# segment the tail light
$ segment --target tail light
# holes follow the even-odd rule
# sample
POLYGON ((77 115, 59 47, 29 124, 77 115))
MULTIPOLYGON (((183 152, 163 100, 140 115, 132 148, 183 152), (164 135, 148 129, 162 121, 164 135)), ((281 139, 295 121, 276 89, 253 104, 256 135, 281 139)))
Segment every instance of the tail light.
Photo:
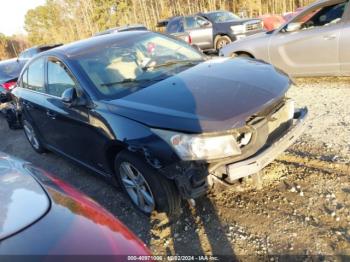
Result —
POLYGON ((187 37, 186 35, 185 41, 190 44, 192 44, 192 39, 190 35, 188 35, 187 37))
POLYGON ((9 90, 13 89, 16 84, 16 82, 8 82, 1 85, 7 90, 9 90))

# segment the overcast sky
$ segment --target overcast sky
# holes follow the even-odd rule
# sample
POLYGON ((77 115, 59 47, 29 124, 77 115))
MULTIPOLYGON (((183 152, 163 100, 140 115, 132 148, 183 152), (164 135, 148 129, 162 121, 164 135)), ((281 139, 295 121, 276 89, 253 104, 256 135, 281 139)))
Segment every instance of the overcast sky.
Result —
POLYGON ((47 1, 43 0, 0 0, 0 33, 10 36, 14 34, 25 33, 24 26, 24 20, 26 12, 30 9, 32 9, 39 5, 43 4, 47 1))

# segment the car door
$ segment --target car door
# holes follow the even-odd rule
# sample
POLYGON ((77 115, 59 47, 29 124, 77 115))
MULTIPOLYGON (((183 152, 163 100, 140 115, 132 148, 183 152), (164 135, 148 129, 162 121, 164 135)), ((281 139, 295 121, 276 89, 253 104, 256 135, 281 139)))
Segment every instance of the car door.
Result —
POLYGON ((192 41, 193 44, 197 46, 203 50, 208 49, 212 49, 213 47, 213 28, 211 22, 199 16, 187 16, 189 17, 185 17, 185 31, 189 33, 191 37, 192 41))
POLYGON ((31 123, 37 130, 42 138, 45 133, 45 129, 48 123, 46 115, 46 93, 44 77, 45 58, 41 56, 41 58, 34 60, 27 68, 24 72, 20 81, 19 88, 18 92, 20 92, 20 98, 19 102, 22 109, 22 112, 27 120, 31 121, 31 123))
POLYGON ((181 17, 177 17, 170 21, 167 26, 166 32, 171 35, 177 38, 187 42, 186 40, 186 36, 188 36, 188 33, 185 33, 184 28, 183 18, 181 17))
POLYGON ((278 67, 293 75, 337 75, 340 73, 339 54, 339 45, 340 33, 343 26, 343 16, 347 1, 343 1, 336 4, 321 6, 315 6, 294 19, 283 29, 273 35, 270 39, 269 52, 271 62, 278 67))
POLYGON ((341 70, 341 74, 346 76, 350 76, 350 55, 349 51, 350 41, 350 5, 349 3, 346 11, 346 15, 344 17, 344 22, 343 27, 341 30, 339 46, 339 57, 341 70))
POLYGON ((53 149, 70 157, 77 161, 82 163, 92 168, 99 169, 94 158, 93 142, 96 135, 94 128, 90 126, 89 119, 89 108, 85 105, 74 105, 66 104, 62 101, 61 97, 64 91, 71 88, 75 88, 78 98, 86 97, 86 95, 68 68, 57 58, 50 57, 47 62, 47 78, 46 76, 48 97, 47 100, 47 117, 50 123, 47 127, 46 132, 47 141, 53 149))

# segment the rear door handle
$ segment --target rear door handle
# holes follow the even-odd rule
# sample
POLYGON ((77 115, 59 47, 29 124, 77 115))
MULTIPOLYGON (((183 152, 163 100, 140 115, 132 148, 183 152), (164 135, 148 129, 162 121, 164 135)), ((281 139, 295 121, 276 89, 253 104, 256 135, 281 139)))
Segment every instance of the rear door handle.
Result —
POLYGON ((23 102, 24 107, 29 110, 32 109, 33 109, 33 105, 32 105, 28 102, 23 102))
POLYGON ((327 35, 323 37, 325 40, 332 40, 336 38, 336 35, 327 35))
POLYGON ((46 114, 48 117, 54 120, 55 120, 57 115, 54 113, 50 111, 47 111, 46 114))

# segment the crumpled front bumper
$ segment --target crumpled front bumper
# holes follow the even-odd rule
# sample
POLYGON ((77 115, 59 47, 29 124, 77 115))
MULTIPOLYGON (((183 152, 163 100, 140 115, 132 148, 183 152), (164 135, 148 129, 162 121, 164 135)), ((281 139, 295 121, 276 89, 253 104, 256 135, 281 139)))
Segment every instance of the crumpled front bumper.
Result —
POLYGON ((307 117, 308 113, 307 108, 303 108, 295 113, 293 123, 286 133, 271 145, 249 158, 241 161, 226 165, 227 172, 228 176, 225 180, 230 183, 242 178, 259 172, 270 163, 274 160, 297 140, 299 136, 303 133, 305 126, 305 121, 307 117))

